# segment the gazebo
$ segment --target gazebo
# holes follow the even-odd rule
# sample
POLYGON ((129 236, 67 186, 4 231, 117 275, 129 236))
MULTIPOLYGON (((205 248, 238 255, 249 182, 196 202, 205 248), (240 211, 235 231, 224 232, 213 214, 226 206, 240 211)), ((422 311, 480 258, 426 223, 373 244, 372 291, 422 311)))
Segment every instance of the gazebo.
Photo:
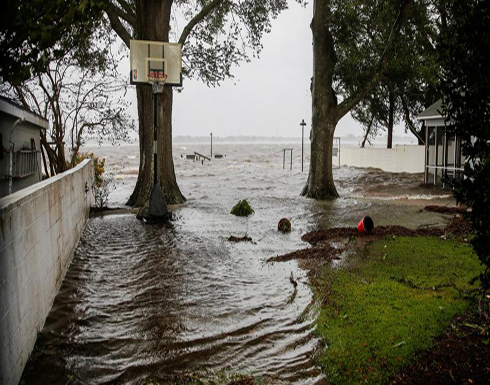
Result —
POLYGON ((424 183, 445 187, 446 183, 454 178, 458 179, 463 176, 463 170, 465 161, 461 149, 461 139, 455 133, 451 133, 446 127, 451 124, 442 114, 442 100, 438 100, 419 115, 417 117, 418 120, 423 121, 426 128, 425 149, 425 162, 424 183))

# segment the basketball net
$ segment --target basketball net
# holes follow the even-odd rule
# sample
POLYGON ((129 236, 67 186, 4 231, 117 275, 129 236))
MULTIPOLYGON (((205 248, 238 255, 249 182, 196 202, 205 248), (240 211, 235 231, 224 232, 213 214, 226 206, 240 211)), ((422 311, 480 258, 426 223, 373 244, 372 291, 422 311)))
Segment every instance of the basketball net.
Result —
POLYGON ((152 85, 152 89, 154 94, 158 94, 163 92, 164 86, 168 76, 166 73, 154 71, 150 71, 148 74, 147 79, 148 77, 148 82, 152 85))

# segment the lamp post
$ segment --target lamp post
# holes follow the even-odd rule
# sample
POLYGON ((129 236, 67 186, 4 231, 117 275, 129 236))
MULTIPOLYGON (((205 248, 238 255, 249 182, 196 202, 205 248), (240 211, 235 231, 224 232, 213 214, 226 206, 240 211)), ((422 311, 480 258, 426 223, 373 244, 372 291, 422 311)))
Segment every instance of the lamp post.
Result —
POLYGON ((210 156, 212 160, 212 134, 213 135, 211 131, 210 135, 211 139, 211 149, 210 154, 211 156, 210 156))
POLYGON ((300 125, 302 128, 302 173, 303 171, 303 161, 304 149, 303 151, 304 143, 304 127, 306 126, 306 122, 305 124, 304 119, 302 119, 302 123, 301 121, 300 125))

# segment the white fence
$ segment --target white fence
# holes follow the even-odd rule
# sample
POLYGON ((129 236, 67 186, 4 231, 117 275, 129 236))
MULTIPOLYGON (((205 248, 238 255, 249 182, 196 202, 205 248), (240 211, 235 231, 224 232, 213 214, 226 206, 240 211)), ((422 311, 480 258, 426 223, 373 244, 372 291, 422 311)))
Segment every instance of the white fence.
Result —
POLYGON ((42 328, 71 260, 76 245, 89 215, 92 197, 90 187, 93 180, 93 160, 86 160, 75 168, 45 181, 36 184, 0 199, 0 284, 0 384, 18 384, 27 360, 34 346, 38 333, 42 328))
MULTIPOLYGON (((425 146, 415 145, 397 145, 393 149, 377 148, 342 147, 340 153, 340 164, 343 165, 365 168, 371 167, 380 169, 384 171, 391 172, 424 173, 425 160, 425 146)), ((334 156, 334 162, 338 159, 334 156)))

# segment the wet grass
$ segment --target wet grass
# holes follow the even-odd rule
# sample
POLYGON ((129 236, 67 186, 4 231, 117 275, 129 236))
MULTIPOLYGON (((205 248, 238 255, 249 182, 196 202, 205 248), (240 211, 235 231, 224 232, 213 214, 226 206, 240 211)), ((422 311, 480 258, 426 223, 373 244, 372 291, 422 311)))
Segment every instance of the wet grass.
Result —
POLYGON ((390 239, 376 241, 361 255, 354 256, 339 269, 325 268, 317 285, 317 293, 322 302, 317 328, 319 334, 327 345, 317 360, 331 383, 386 383, 393 374, 412 359, 416 353, 431 347, 433 340, 445 330, 454 316, 463 313, 474 300, 469 293, 476 288, 469 282, 478 275, 481 269, 478 259, 470 246, 453 239, 445 240, 433 237, 390 237, 390 239))

